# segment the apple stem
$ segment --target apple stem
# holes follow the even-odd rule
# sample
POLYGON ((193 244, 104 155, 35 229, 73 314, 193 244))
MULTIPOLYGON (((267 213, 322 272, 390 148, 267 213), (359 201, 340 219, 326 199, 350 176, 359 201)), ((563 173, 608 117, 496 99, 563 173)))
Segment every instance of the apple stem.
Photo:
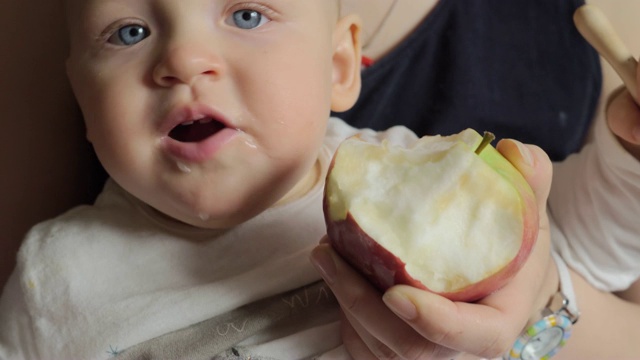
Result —
POLYGON ((475 153, 479 155, 487 145, 488 145, 495 139, 495 135, 491 132, 485 131, 481 142, 478 146, 475 151, 475 153))

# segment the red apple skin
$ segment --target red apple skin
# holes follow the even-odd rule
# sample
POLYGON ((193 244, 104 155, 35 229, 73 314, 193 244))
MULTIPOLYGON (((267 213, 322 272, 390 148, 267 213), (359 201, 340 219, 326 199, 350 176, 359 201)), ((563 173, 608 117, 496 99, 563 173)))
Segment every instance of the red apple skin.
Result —
POLYGON ((325 215, 327 223, 327 231, 329 242, 334 250, 378 288, 383 291, 396 284, 405 284, 426 289, 421 283, 409 276, 405 270, 405 263, 395 256, 366 234, 358 225, 349 213, 346 219, 334 222, 325 215))
MULTIPOLYGON (((500 289, 513 278, 525 263, 534 246, 538 236, 539 220, 537 205, 535 196, 528 184, 520 179, 511 182, 522 195, 523 205, 523 216, 524 222, 521 247, 515 257, 499 271, 480 281, 453 292, 438 292, 430 290, 423 283, 409 275, 405 268, 405 263, 374 240, 360 227, 349 212, 344 220, 334 220, 330 218, 326 190, 324 195, 323 208, 329 243, 336 252, 375 286, 383 292, 395 285, 402 284, 411 286, 438 294, 453 301, 475 302, 500 289)), ((335 157, 330 165, 328 175, 332 171, 335 157)), ((512 174, 502 174, 510 179, 512 174)))

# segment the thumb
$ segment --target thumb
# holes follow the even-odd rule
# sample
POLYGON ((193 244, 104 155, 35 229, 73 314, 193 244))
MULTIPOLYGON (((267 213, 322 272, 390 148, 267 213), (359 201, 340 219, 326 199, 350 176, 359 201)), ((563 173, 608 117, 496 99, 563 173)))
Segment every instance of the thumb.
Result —
POLYGON ((497 150, 519 170, 531 187, 535 194, 537 201, 538 208, 541 213, 545 211, 546 205, 550 190, 552 177, 552 165, 548 156, 542 149, 537 146, 531 145, 526 145, 516 140, 510 139, 502 139, 497 146, 497 150))
POLYGON ((608 125, 612 133, 617 136, 621 144, 627 151, 638 159, 640 159, 640 108, 633 99, 631 95, 626 91, 612 94, 606 111, 607 117, 608 125))

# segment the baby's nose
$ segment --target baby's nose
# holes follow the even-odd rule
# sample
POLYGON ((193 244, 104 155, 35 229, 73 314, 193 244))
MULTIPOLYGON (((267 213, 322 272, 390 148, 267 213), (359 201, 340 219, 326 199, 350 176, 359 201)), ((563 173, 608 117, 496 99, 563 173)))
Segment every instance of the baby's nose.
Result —
POLYGON ((211 49, 204 48, 195 44, 186 44, 179 46, 173 46, 165 51, 161 58, 158 62, 153 71, 153 79, 157 84, 165 87, 180 84, 192 84, 195 79, 201 77, 206 77, 217 78, 223 73, 223 63, 221 57, 211 49))

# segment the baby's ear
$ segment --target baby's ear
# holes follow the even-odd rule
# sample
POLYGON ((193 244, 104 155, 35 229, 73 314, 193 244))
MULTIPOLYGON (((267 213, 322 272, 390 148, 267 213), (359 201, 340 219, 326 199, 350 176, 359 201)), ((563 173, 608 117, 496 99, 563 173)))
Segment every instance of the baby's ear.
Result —
POLYGON ((333 84, 331 110, 338 112, 346 111, 351 108, 355 103, 359 96, 361 85, 360 69, 361 61, 361 46, 360 41, 361 19, 356 15, 348 15, 339 19, 336 25, 333 41, 334 46, 333 63, 333 84))

